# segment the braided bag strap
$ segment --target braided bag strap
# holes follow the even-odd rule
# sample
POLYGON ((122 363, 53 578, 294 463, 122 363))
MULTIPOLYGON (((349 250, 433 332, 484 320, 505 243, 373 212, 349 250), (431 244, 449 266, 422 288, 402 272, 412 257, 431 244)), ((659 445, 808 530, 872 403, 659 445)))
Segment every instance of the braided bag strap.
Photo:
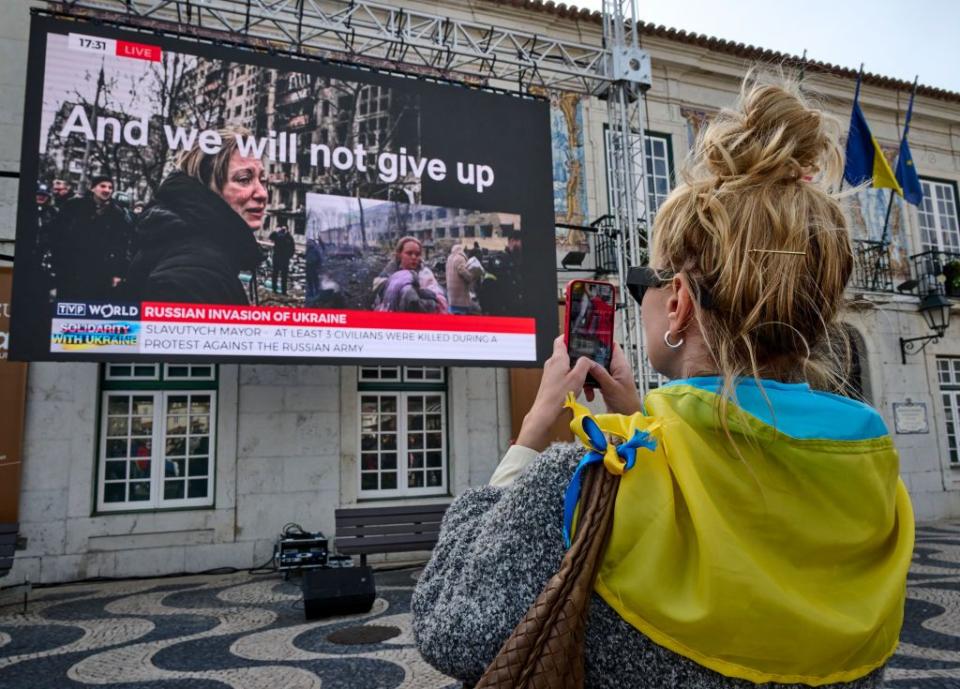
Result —
POLYGON ((474 689, 582 689, 584 681, 584 665, 583 652, 585 627, 594 581, 612 526, 613 512, 620 476, 611 474, 600 463, 587 469, 581 494, 579 523, 573 541, 562 561, 558 572, 551 578, 486 670, 474 689))

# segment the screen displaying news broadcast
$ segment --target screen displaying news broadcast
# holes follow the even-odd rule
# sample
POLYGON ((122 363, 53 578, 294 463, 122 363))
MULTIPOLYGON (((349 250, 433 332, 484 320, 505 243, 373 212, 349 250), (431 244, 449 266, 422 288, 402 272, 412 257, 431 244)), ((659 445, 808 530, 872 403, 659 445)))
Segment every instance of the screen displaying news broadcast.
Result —
POLYGON ((548 358, 557 329, 549 104, 545 101, 353 66, 271 55, 242 48, 200 44, 133 31, 34 16, 32 28, 19 202, 11 329, 12 360, 292 362, 296 363, 424 363, 476 365, 534 365, 548 358))

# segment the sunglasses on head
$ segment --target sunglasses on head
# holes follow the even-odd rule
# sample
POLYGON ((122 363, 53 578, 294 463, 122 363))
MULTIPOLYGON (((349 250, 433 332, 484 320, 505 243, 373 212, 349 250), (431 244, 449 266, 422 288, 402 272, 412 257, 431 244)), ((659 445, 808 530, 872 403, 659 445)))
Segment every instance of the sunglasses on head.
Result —
MULTIPOLYGON (((657 270, 648 265, 629 267, 626 282, 628 291, 638 304, 642 303, 643 298, 648 288, 661 288, 669 284, 675 276, 675 272, 668 270, 657 270)), ((709 293, 704 287, 700 286, 698 300, 702 308, 710 308, 711 302, 709 293)))

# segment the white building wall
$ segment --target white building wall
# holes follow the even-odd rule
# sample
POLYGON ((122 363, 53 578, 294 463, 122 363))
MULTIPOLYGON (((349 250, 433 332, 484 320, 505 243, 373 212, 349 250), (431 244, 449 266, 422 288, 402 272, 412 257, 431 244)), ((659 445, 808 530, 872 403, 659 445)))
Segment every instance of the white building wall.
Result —
POLYGON ((41 363, 29 367, 20 509, 21 535, 27 539, 27 549, 16 553, 11 581, 27 577, 36 582, 63 581, 103 576, 131 576, 206 569, 218 566, 247 566, 253 555, 254 542, 240 542, 236 537, 236 421, 227 410, 237 408, 237 366, 222 366, 219 393, 220 413, 217 420, 216 477, 216 507, 207 510, 161 511, 96 515, 94 478, 97 454, 98 404, 98 368, 97 364, 41 363))
POLYGON ((257 557, 262 561, 269 559, 272 543, 286 522, 296 522, 308 530, 321 530, 332 535, 333 511, 339 500, 340 412, 338 368, 326 366, 245 365, 240 367, 239 398, 235 417, 237 484, 236 528, 238 541, 255 542, 257 557))
MULTIPOLYGON (((9 581, 57 582, 96 577, 118 577, 201 571, 221 567, 247 568, 268 562, 281 528, 290 521, 333 537, 335 508, 365 504, 357 496, 358 395, 356 367, 253 365, 220 365, 218 394, 215 504, 213 508, 116 514, 95 513, 99 372, 96 364, 43 363, 30 366, 24 448, 20 518, 27 549, 18 551, 9 581)), ((417 500, 444 503, 467 488, 485 484, 509 443, 509 398, 506 371, 494 369, 448 369, 449 494, 417 500)), ((406 500, 376 501, 376 505, 410 503, 406 500)), ((409 553, 381 559, 411 559, 409 553)))

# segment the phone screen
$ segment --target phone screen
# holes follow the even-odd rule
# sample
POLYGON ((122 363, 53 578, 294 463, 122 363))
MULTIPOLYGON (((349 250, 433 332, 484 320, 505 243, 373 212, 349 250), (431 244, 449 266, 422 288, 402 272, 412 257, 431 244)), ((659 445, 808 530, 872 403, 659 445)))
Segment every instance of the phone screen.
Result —
POLYGON ((615 290, 613 284, 600 282, 575 281, 568 287, 567 316, 568 351, 572 364, 580 357, 587 357, 600 364, 609 370, 612 354, 615 305, 615 290))

